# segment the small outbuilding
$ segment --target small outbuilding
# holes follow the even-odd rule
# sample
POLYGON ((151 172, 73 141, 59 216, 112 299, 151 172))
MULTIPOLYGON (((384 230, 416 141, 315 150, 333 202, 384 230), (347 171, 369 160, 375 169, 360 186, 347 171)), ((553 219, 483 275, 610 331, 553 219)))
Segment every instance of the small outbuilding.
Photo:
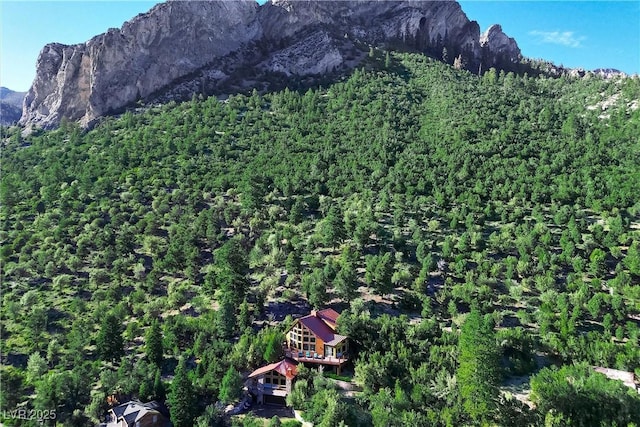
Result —
POLYGON ((260 404, 269 403, 279 403, 284 404, 286 396, 291 393, 293 381, 297 374, 297 361, 285 357, 282 361, 267 365, 257 369, 248 375, 247 387, 249 391, 256 399, 256 403, 260 404))

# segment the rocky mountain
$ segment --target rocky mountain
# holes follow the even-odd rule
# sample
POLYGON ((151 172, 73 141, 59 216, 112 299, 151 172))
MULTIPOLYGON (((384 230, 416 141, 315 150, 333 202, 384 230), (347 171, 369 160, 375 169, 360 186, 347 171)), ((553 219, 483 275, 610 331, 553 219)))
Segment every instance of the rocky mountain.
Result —
POLYGON ((5 87, 0 87, 0 125, 5 126, 16 124, 21 117, 23 101, 26 93, 13 91, 5 87))
POLYGON ((420 51, 477 72, 493 66, 503 69, 515 69, 521 57, 517 43, 504 34, 499 26, 493 26, 482 35, 477 22, 469 20, 457 2, 409 0, 400 1, 339 1, 271 0, 260 7, 254 0, 212 1, 170 1, 161 4, 125 23, 121 29, 111 29, 85 43, 74 45, 50 44, 44 47, 38 58, 36 79, 26 96, 20 124, 28 127, 54 128, 64 117, 90 127, 100 117, 121 111, 137 102, 189 98, 195 93, 216 94, 251 88, 263 89, 288 85, 294 79, 317 79, 329 74, 338 75, 355 67, 372 47, 420 51))
POLYGON ((627 75, 623 72, 619 70, 611 68, 599 68, 592 71, 595 74, 604 78, 623 77, 627 75))

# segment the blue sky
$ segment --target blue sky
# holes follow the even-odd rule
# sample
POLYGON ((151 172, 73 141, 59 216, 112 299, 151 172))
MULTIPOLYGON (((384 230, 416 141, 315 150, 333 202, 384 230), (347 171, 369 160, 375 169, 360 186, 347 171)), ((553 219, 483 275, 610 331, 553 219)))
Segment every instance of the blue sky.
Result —
POLYGON ((581 67, 586 69, 605 68, 616 68, 629 74, 640 73, 640 1, 471 1, 459 1, 469 19, 478 21, 483 32, 493 23, 501 24, 504 32, 516 40, 524 56, 549 60, 570 67, 581 67))
MULTIPOLYGON (((525 57, 546 59, 569 67, 598 68, 616 68, 628 73, 640 73, 640 1, 521 1, 466 0, 460 2, 469 19, 478 21, 483 32, 492 23, 500 23, 507 34, 516 39, 525 57)), ((14 90, 27 91, 35 75, 35 64, 39 51, 47 42, 58 42, 70 44, 83 42, 111 27, 121 27, 122 23, 140 13, 148 11, 158 1, 112 0, 92 1, 74 0, 60 1, 0 0, 0 20, 1 28, 0 51, 0 84, 14 90)))

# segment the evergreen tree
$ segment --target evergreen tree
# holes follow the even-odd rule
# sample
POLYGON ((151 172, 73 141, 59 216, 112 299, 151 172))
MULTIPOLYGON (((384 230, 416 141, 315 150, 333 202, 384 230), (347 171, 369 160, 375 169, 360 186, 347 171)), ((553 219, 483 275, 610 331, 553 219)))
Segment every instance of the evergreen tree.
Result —
POLYGON ((168 397, 171 421, 175 427, 192 427, 196 412, 195 403, 195 394, 193 385, 187 374, 185 357, 181 357, 175 372, 175 376, 171 385, 171 390, 168 397))
POLYGON ((263 359, 268 363, 273 363, 282 358, 283 354, 282 342, 283 342, 285 338, 283 334, 276 329, 270 329, 265 335, 264 342, 266 343, 264 352, 263 353, 263 359))
POLYGON ((240 395, 242 387, 242 378, 240 374, 230 365, 223 378, 220 386, 219 399, 220 400, 225 403, 230 403, 238 399, 240 395))
POLYGON ((289 215, 289 222, 294 223, 292 224, 297 224, 301 222, 303 218, 304 208, 304 203, 301 197, 296 198, 291 207, 289 215))
POLYGON ((603 250, 599 248, 595 248, 592 252, 589 258, 590 262, 589 268, 592 274, 597 277, 602 277, 605 271, 606 266, 605 263, 606 258, 606 254, 603 250))
POLYGON ((393 262, 391 257, 391 253, 388 252, 381 255, 368 256, 366 259, 366 263, 365 280, 368 285, 374 288, 379 295, 384 295, 389 293, 392 289, 392 284, 391 280, 393 273, 393 262))
POLYGON ((26 377, 26 381, 31 384, 35 384, 36 381, 42 378, 42 377, 49 369, 46 360, 38 352, 34 352, 29 358, 27 364, 26 377))
POLYGON ((239 304, 244 298, 246 292, 247 282, 246 276, 249 270, 248 257, 246 252, 238 238, 234 238, 225 243, 222 247, 215 251, 215 257, 214 268, 216 272, 215 281, 215 285, 220 288, 231 296, 235 305, 239 304))
POLYGON ((624 259, 624 265, 628 268, 631 273, 635 275, 640 276, 640 244, 638 241, 634 241, 631 245, 627 251, 626 257, 624 259))
POLYGON ((145 379, 140 382, 140 385, 138 389, 138 398, 142 401, 147 401, 153 394, 152 384, 145 378, 145 379))
POLYGON ((345 236, 344 224, 341 212, 337 206, 333 205, 329 210, 321 225, 321 233, 324 245, 335 247, 345 236))
POLYGON ((305 274, 302 278, 302 288, 306 294, 308 301, 313 307, 318 308, 326 304, 328 300, 327 287, 328 283, 322 269, 316 268, 310 274, 305 274))
POLYGON ((334 282, 336 290, 341 299, 342 299, 346 302, 350 302, 357 294, 357 277, 356 270, 350 262, 345 262, 342 266, 335 278, 334 282))
POLYGON ((166 392, 165 387, 163 382, 162 382, 160 369, 156 369, 153 386, 153 395, 156 400, 164 401, 166 397, 166 392))
POLYGON ((475 423, 488 422, 495 412, 498 393, 497 385, 500 377, 499 366, 499 355, 495 340, 492 322, 488 316, 483 318, 475 307, 467 317, 461 328, 459 343, 459 362, 456 375, 459 386, 461 402, 465 411, 475 423))
POLYGON ((232 297, 228 292, 224 292, 219 301, 220 306, 215 316, 216 323, 215 323, 219 336, 227 338, 232 336, 236 326, 236 322, 235 305, 232 297))
POLYGON ((294 249, 287 257, 285 264, 286 269, 288 274, 295 274, 300 272, 300 268, 302 259, 298 250, 294 249))
POLYGON ((156 320, 154 320, 151 325, 146 335, 145 350, 148 360, 152 363, 159 367, 163 366, 162 365, 163 357, 164 348, 163 350, 162 333, 161 328, 156 320))
POLYGON ((122 335, 123 331, 122 323, 114 313, 108 313, 103 319, 96 341, 97 351, 102 360, 109 361, 118 361, 124 354, 124 340, 122 335))
POLYGON ((240 333, 243 333, 246 328, 251 326, 251 315, 249 306, 246 297, 240 305, 237 319, 238 329, 240 333))
POLYGON ((198 427, 222 427, 226 426, 224 415, 215 405, 208 405, 205 410, 203 414, 196 419, 195 424, 198 427))

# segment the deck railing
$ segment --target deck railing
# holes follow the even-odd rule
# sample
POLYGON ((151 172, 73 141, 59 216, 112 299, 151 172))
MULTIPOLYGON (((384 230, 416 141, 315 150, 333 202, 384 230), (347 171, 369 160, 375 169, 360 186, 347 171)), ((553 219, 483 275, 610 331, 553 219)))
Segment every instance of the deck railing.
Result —
POLYGON ((285 355, 297 361, 304 362, 322 364, 340 365, 348 361, 348 353, 339 353, 339 357, 331 356, 327 356, 321 355, 317 353, 308 351, 300 351, 296 349, 289 348, 285 348, 285 355))

